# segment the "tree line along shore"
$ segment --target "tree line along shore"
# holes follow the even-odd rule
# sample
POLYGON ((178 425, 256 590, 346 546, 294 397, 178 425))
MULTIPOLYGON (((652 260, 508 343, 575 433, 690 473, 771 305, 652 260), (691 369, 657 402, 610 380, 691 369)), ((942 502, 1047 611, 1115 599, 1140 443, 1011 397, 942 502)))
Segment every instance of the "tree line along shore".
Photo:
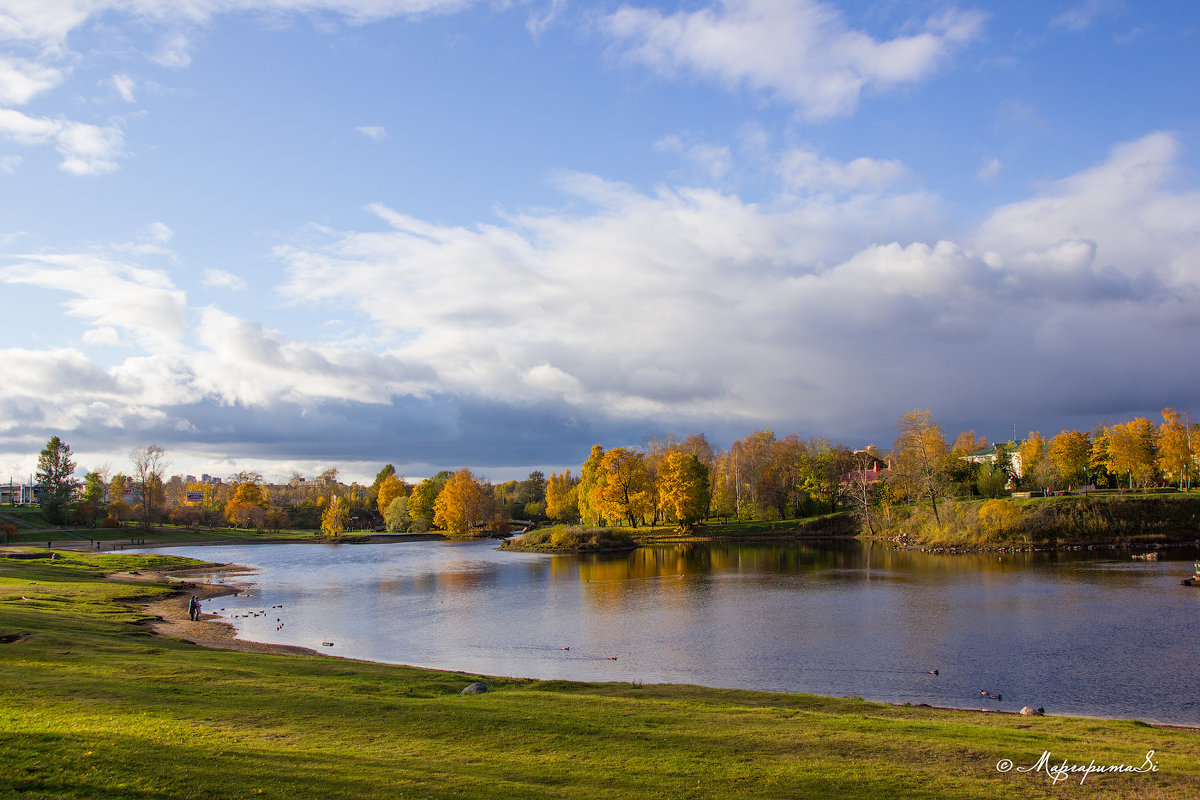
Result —
POLYGON ((1197 469, 1200 426, 1172 408, 1163 409, 1161 424, 1138 418, 1085 431, 1063 431, 1048 439, 1033 431, 1024 440, 992 444, 968 430, 950 441, 928 409, 901 414, 891 449, 853 448, 821 438, 778 437, 770 430, 757 431, 718 450, 701 434, 648 436, 638 447, 593 447, 576 474, 531 472, 526 480, 493 484, 465 468, 410 482, 386 464, 370 485, 340 482, 335 468, 310 479, 295 473, 287 483, 268 484, 258 472, 240 472, 225 479, 170 475, 165 450, 155 445, 131 451, 129 473, 97 467, 77 482, 69 445, 54 436, 40 454, 37 476, 44 522, 114 529, 128 524, 177 526, 197 530, 231 526, 263 532, 309 530, 331 538, 372 530, 416 533, 437 530, 452 535, 507 532, 515 528, 558 525, 558 547, 581 531, 608 530, 614 546, 655 537, 651 532, 668 526, 685 536, 756 535, 755 523, 770 523, 775 534, 791 529, 835 535, 855 534, 918 544, 988 547, 1033 547, 1140 537, 1158 540, 1186 538, 1197 530, 1190 490, 1197 469))

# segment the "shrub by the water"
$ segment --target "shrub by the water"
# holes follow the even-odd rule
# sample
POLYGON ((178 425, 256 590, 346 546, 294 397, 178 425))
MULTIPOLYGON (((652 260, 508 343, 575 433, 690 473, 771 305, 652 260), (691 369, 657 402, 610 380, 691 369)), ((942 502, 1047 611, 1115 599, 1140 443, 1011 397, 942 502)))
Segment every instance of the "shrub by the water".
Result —
POLYGON ((891 507, 875 521, 876 536, 930 546, 1004 547, 1049 546, 1080 543, 1193 538, 1200 532, 1200 497, 1185 495, 1148 496, 1124 495, 1098 495, 977 502, 948 500, 939 505, 940 525, 926 505, 891 507))
POLYGON ((510 549, 557 550, 567 551, 625 549, 635 546, 629 533, 615 531, 605 528, 574 526, 556 526, 531 531, 515 539, 507 540, 501 546, 510 549))

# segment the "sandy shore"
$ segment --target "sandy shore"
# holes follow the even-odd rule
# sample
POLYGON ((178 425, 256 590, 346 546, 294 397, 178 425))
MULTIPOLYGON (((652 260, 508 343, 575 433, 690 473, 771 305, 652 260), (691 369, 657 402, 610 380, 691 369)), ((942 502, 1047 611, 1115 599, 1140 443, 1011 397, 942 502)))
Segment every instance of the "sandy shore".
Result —
MULTIPOLYGON (((149 625, 155 633, 211 648, 257 653, 318 656, 329 655, 309 648, 237 639, 235 626, 223 621, 215 614, 202 613, 199 621, 189 620, 188 607, 190 597, 195 594, 202 602, 214 597, 228 595, 240 589, 235 585, 215 585, 199 583, 179 582, 179 578, 187 576, 184 572, 122 572, 112 574, 108 577, 124 580, 139 580, 176 583, 179 588, 178 592, 164 599, 143 605, 144 610, 158 618, 149 625)), ((225 571, 246 570, 238 565, 222 565, 219 569, 225 571)), ((210 567, 203 569, 207 573, 215 570, 210 567)))

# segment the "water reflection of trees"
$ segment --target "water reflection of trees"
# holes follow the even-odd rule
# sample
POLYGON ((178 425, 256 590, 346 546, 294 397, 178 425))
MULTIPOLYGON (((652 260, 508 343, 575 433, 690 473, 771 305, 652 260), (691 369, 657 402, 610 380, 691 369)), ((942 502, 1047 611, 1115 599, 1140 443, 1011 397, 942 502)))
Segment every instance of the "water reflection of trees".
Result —
POLYGON ((844 582, 884 580, 935 586, 953 583, 969 573, 984 584, 992 578, 1004 578, 1034 567, 1085 569, 1104 555, 1091 552, 981 553, 939 554, 901 548, 876 542, 855 542, 820 543, 772 542, 693 543, 639 548, 628 553, 583 555, 575 559, 555 559, 551 572, 555 578, 576 578, 592 587, 592 593, 612 594, 602 586, 607 584, 680 578, 768 575, 804 575, 815 581, 844 582))

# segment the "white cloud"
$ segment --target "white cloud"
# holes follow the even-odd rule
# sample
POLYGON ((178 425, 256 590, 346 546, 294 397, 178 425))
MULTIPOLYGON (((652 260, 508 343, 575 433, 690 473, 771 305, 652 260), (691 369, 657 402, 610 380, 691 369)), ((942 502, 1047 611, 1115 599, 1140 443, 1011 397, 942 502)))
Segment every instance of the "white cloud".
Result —
POLYGON ((151 60, 163 66, 174 68, 183 68, 189 66, 191 62, 191 56, 190 52, 191 42, 186 34, 176 31, 165 35, 160 41, 157 50, 150 55, 151 60))
POLYGON ((0 108, 0 135, 22 145, 31 146, 45 143, 53 139, 62 158, 59 168, 74 175, 94 175, 110 172, 118 168, 115 158, 121 154, 124 138, 122 130, 114 125, 104 127, 64 120, 30 116, 16 110, 0 108))
POLYGON ((539 12, 536 8, 530 14, 527 20, 526 27, 530 34, 535 38, 540 37, 559 17, 566 8, 566 0, 549 0, 543 11, 539 12))
POLYGON ((813 192, 831 190, 837 191, 858 190, 884 186, 908 177, 910 173, 901 161, 893 160, 882 160, 863 157, 844 163, 825 157, 814 151, 805 149, 795 149, 784 154, 780 161, 780 176, 786 189, 813 192))
POLYGON ((1050 26, 1063 28, 1075 32, 1079 32, 1087 29, 1099 18, 1116 14, 1122 11, 1124 7, 1124 0, 1087 0, 1059 13, 1050 20, 1050 26))
MULTIPOLYGON (((91 19, 105 14, 116 13, 136 18, 147 24, 169 27, 202 25, 218 14, 250 12, 274 15, 331 13, 339 15, 352 24, 363 24, 393 17, 416 17, 457 12, 474 4, 477 0, 189 0, 185 2, 173 0, 6 0, 0 13, 0 39, 36 43, 52 50, 64 50, 70 33, 91 19)), ((157 54, 169 66, 184 66, 190 59, 186 34, 174 29, 164 39, 157 54)))
POLYGON ((377 142, 386 139, 388 134, 385 128, 381 126, 373 126, 361 126, 354 128, 357 132, 370 139, 377 142))
MULTIPOLYGON (((19 105, 65 81, 65 72, 55 64, 73 57, 68 45, 71 34, 87 22, 102 16, 123 18, 157 32, 156 48, 146 56, 162 66, 185 68, 191 63, 192 40, 197 30, 219 15, 249 13, 267 16, 310 15, 319 20, 331 15, 349 24, 365 24, 391 18, 417 18, 430 15, 454 13, 475 4, 476 0, 187 0, 135 0, 0 0, 0 41, 38 52, 38 60, 32 61, 0 53, 0 105, 19 105)), ((24 145, 44 144, 53 138, 62 157, 59 169, 75 175, 98 175, 116 171, 125 136, 117 124, 97 125, 64 118, 29 117, 10 108, 0 108, 0 136, 24 145)), ((119 73, 106 81, 125 102, 135 103, 136 78, 119 73)), ((359 130, 375 139, 384 129, 373 127, 359 130)))
POLYGON ((233 291, 241 291, 245 289, 247 284, 241 277, 224 270, 214 269, 208 269, 204 271, 203 280, 203 284, 208 287, 229 289, 233 291))
MULTIPOLYGON (((1058 404, 1121 409, 1144 395, 1186 407, 1200 401, 1190 372, 1161 365, 1184 363, 1199 330, 1200 192, 1174 188, 1180 144, 1169 134, 1156 133, 1117 146, 1103 162, 1044 187, 1036 196, 998 208, 980 225, 951 241, 913 235, 937 217, 936 202, 895 189, 891 162, 845 163, 805 156, 808 186, 832 186, 838 191, 803 192, 764 207, 718 191, 661 187, 646 193, 590 175, 563 175, 564 209, 521 214, 469 228, 436 225, 377 205, 370 209, 388 228, 364 232, 315 229, 278 253, 289 269, 285 295, 313 314, 312 331, 331 313, 370 323, 351 344, 304 341, 213 307, 191 312, 166 272, 93 255, 27 256, 0 273, 0 281, 65 292, 67 312, 89 323, 81 346, 126 346, 136 354, 105 369, 77 350, 0 352, 0 363, 19 366, 14 381, 0 385, 0 425, 29 424, 184 431, 241 447, 252 436, 294 438, 296 425, 345 442, 349 425, 362 442, 397 424, 463 438, 462 407, 553 410, 565 417, 700 429, 716 424, 850 435, 860 426, 873 430, 903 408, 930 407, 949 419, 1043 415, 1049 385, 1058 404)), ((485 413, 477 416, 489 433, 504 428, 485 413)))
POLYGON ((95 327, 85 331, 82 337, 82 341, 86 344, 97 345, 120 345, 121 341, 119 333, 114 327, 108 326, 95 327))
POLYGON ((63 128, 62 123, 51 119, 32 117, 18 111, 11 109, 0 108, 0 135, 22 145, 32 145, 44 143, 58 134, 63 128))
POLYGON ((983 20, 981 13, 949 11, 925 21, 922 32, 881 41, 864 32, 850 28, 835 7, 817 0, 796 0, 782 4, 773 0, 724 0, 718 6, 666 15, 655 9, 624 6, 605 19, 605 29, 624 49, 626 57, 667 75, 688 70, 732 88, 746 87, 797 105, 812 120, 852 114, 865 90, 883 90, 929 78, 955 49, 979 36, 983 20))
POLYGON ((977 176, 981 181, 988 182, 993 181, 1002 169, 1002 165, 998 158, 993 157, 978 171, 977 176))
MULTIPOLYGON (((917 230, 935 213, 921 195, 889 194, 890 182, 907 173, 899 163, 868 160, 843 164, 799 150, 805 184, 836 189, 769 210, 711 190, 661 188, 649 196, 592 176, 565 176, 561 183, 573 196, 569 211, 511 216, 502 226, 439 227, 378 206, 372 208, 393 230, 373 233, 319 232, 315 242, 278 251, 290 267, 287 294, 302 304, 352 303, 394 334, 395 352, 437 370, 445 390, 519 402, 558 398, 591 414, 758 421, 803 416, 812 424, 853 425, 856 418, 921 404, 997 410, 1004 401, 1035 406, 1043 399, 1013 396, 1070 364, 1094 366, 1093 341, 1067 342, 1042 364, 1021 364, 1023 349, 1043 350, 1053 333, 1106 305, 1104 338, 1126 348, 1167 337, 1200 291, 1194 265, 1200 257, 1197 195, 1166 190, 1178 143, 1163 133, 1115 148, 1111 159, 1049 187, 1041 196, 1002 208, 960 241, 894 241, 896 212, 909 212, 904 229, 917 230), (924 368, 913 370, 911 352, 926 352, 924 368), (1017 367, 1028 373, 1021 383, 1002 378, 1017 367), (576 207, 584 198, 596 204, 590 213, 576 207)), ((1065 379, 1064 391, 1094 392, 1087 374, 1065 379)))
POLYGON ((671 134, 655 142, 654 148, 661 152, 677 153, 693 165, 706 177, 719 180, 725 177, 732 171, 733 165, 732 152, 728 146, 691 142, 677 134, 671 134))
POLYGON ((57 149, 63 157, 60 168, 69 173, 82 176, 105 174, 117 169, 116 157, 120 155, 124 141, 124 135, 120 128, 111 125, 103 127, 79 122, 64 122, 57 135, 57 149))
POLYGON ((20 105, 26 103, 35 96, 59 85, 64 79, 64 73, 56 68, 18 58, 6 57, 0 54, 0 104, 9 105, 20 105))
POLYGON ((535 366, 527 371, 525 379, 528 384, 538 389, 558 394, 574 394, 580 392, 583 387, 579 380, 562 370, 547 363, 543 363, 535 366))
MULTIPOLYGON (((998 208, 977 232, 979 248, 1008 255, 1006 265, 1034 280, 1044 269, 1058 276, 1068 271, 1077 279, 1073 289, 1082 292, 1109 276, 1150 287, 1147 277, 1187 292, 1195 288, 1197 278, 1195 266, 1200 255, 1194 220, 1200 219, 1200 192, 1168 192, 1165 188, 1174 172, 1180 148, 1174 135, 1159 132, 1116 146, 1107 161, 1050 185, 1035 198, 998 208), (1062 246, 1071 243, 1089 243, 1086 251, 1062 246)), ((1063 286, 1061 291, 1072 292, 1072 286, 1063 286)))
POLYGON ((147 226, 146 231, 147 236, 153 241, 158 244, 163 245, 167 244, 174 236, 174 231, 167 225, 160 221, 156 221, 147 226))
POLYGON ((293 341, 255 322, 238 318, 211 307, 203 310, 197 336, 204 349, 192 354, 197 393, 220 397, 223 402, 262 406, 284 401, 308 401, 316 399, 352 400, 361 403, 386 403, 398 395, 420 394, 425 391, 430 371, 424 367, 411 365, 398 356, 293 341))
POLYGON ((127 75, 120 74, 113 76, 110 80, 111 85, 125 102, 132 103, 137 102, 134 91, 137 84, 135 80, 127 75))
POLYGON ((59 291, 76 296, 64 303, 69 315, 86 320, 95 327, 108 327, 129 332, 143 348, 155 353, 173 349, 184 334, 186 297, 183 292, 176 289, 164 273, 120 262, 101 256, 78 254, 60 255, 26 255, 17 257, 18 263, 0 270, 0 282, 30 285, 59 291))

